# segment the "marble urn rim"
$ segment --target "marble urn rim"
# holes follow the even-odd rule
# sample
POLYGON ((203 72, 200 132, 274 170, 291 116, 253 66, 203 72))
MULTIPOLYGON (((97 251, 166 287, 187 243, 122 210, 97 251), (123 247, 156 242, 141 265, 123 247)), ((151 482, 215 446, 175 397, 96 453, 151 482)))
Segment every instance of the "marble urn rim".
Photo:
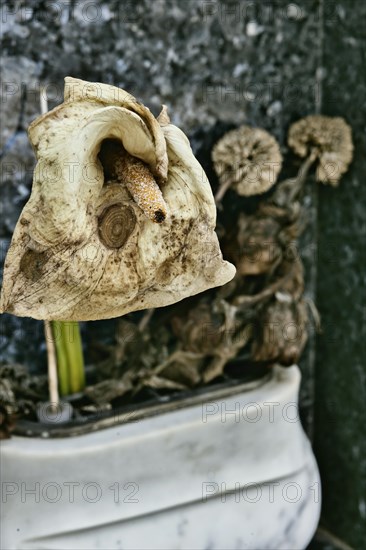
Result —
POLYGON ((229 395, 126 423, 74 437, 49 439, 15 436, 1 444, 2 513, 6 519, 1 535, 3 547, 11 549, 48 549, 98 548, 99 541, 107 541, 109 548, 143 548, 150 550, 182 547, 181 531, 170 528, 185 516, 189 535, 184 548, 207 549, 207 535, 217 542, 211 548, 220 548, 233 528, 244 542, 236 548, 302 549, 306 547, 316 528, 320 511, 320 495, 316 502, 313 497, 314 487, 320 488, 319 475, 313 454, 296 413, 301 375, 297 366, 285 368, 275 366, 268 380, 257 381, 256 385, 241 391, 239 386, 229 395), (253 503, 240 500, 243 508, 238 506, 235 493, 254 486, 265 493, 270 485, 278 488, 278 501, 253 503), (294 485, 302 494, 302 500, 283 500, 283 490, 288 491, 294 485), (225 517, 220 516, 223 499, 228 502, 225 517), (269 516, 273 526, 265 532, 269 516), (244 513, 253 519, 242 521, 244 513), (136 499, 130 500, 131 490, 136 499), (286 530, 290 519, 292 527, 286 530), (74 488, 70 499, 70 486, 74 488))
MULTIPOLYGON (((101 410, 87 418, 74 418, 69 422, 63 423, 61 419, 64 413, 64 405, 68 406, 82 394, 73 394, 63 399, 56 411, 52 416, 56 415, 56 419, 51 423, 39 421, 30 421, 26 419, 20 419, 15 427, 14 436, 48 439, 64 439, 77 437, 122 425, 139 422, 149 418, 167 414, 196 406, 200 406, 206 402, 222 398, 229 398, 238 394, 250 392, 265 385, 272 380, 278 379, 279 373, 284 368, 277 365, 269 370, 259 371, 257 377, 246 381, 239 381, 235 379, 225 381, 220 383, 175 393, 171 396, 161 396, 144 401, 105 411, 101 410)), ((39 403, 42 417, 47 417, 50 402, 39 403)))

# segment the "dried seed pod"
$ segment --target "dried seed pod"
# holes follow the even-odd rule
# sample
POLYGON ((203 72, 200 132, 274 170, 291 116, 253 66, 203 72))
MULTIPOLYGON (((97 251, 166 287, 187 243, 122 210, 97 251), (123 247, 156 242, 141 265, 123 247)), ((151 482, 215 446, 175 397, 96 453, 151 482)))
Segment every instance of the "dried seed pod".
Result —
POLYGON ((318 181, 337 186, 342 175, 346 172, 353 157, 353 146, 351 128, 341 117, 330 117, 319 115, 310 115, 294 123, 290 128, 288 136, 288 145, 301 157, 306 157, 313 154, 317 157, 318 161, 316 176, 318 181))
POLYGON ((32 123, 28 132, 38 160, 35 171, 31 196, 16 227, 5 264, 0 310, 44 320, 90 320, 117 317, 136 310, 165 306, 210 288, 224 284, 233 278, 236 268, 223 260, 215 230, 216 208, 209 183, 193 153, 185 135, 165 118, 163 127, 146 107, 124 91, 108 85, 66 78, 65 102, 32 123))
POLYGON ((232 187, 239 195, 248 196, 264 193, 274 185, 282 165, 282 156, 276 139, 263 129, 242 126, 225 134, 215 145, 212 152, 213 163, 222 188, 232 187))
POLYGON ((109 178, 117 181, 126 186, 135 201, 148 218, 157 223, 161 223, 166 220, 168 213, 168 208, 161 191, 150 169, 145 163, 129 154, 123 147, 121 143, 115 140, 105 140, 102 144, 99 156, 102 163, 105 175, 109 178))
POLYGON ((159 187, 156 183, 149 170, 141 161, 136 160, 126 164, 126 184, 128 189, 136 202, 148 218, 149 218, 156 223, 161 223, 165 221, 168 215, 168 208, 159 187))

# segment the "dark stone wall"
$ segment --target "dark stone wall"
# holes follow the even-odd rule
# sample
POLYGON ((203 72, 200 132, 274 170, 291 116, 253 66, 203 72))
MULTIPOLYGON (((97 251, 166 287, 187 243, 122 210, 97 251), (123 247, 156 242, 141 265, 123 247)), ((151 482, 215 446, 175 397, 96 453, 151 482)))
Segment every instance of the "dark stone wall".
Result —
POLYGON ((315 448, 323 482, 323 523, 356 549, 364 548, 366 537, 366 355, 365 351, 366 333, 365 313, 366 297, 366 188, 365 184, 366 164, 366 75, 365 71, 366 35, 366 3, 359 0, 335 2, 336 11, 333 19, 324 18, 324 68, 322 112, 327 115, 345 117, 352 127, 355 149, 354 162, 336 192, 324 186, 319 189, 318 220, 318 261, 317 304, 322 316, 323 332, 318 338, 315 377, 315 448))
MULTIPOLYGON (((192 137, 196 151, 203 145, 200 137, 218 129, 217 124, 236 125, 245 122, 265 128, 277 137, 286 156, 286 134, 290 123, 308 114, 320 113, 343 116, 352 125, 356 147, 355 162, 337 190, 309 184, 305 198, 309 222, 302 244, 302 255, 306 264, 307 297, 316 299, 323 321, 323 333, 318 337, 317 356, 313 331, 301 364, 303 379, 301 400, 305 425, 314 440, 323 480, 323 521, 325 526, 356 549, 361 548, 365 538, 365 444, 361 437, 365 424, 364 289, 365 186, 362 177, 365 172, 365 84, 362 78, 365 65, 365 3, 361 0, 238 1, 234 0, 143 0, 137 1, 69 0, 50 2, 31 0, 2 2, 1 37, 2 52, 1 71, 2 83, 0 108, 3 122, 0 135, 2 158, 0 189, 1 196, 0 251, 3 256, 20 211, 29 195, 34 158, 26 136, 26 127, 39 113, 39 92, 41 84, 46 86, 50 109, 62 100, 63 77, 67 75, 114 84, 126 88, 158 114, 161 103, 167 104, 173 121, 192 137)), ((32 368, 45 368, 45 355, 41 323, 4 316, 0 319, 1 331, 0 359, 28 362, 32 368)))

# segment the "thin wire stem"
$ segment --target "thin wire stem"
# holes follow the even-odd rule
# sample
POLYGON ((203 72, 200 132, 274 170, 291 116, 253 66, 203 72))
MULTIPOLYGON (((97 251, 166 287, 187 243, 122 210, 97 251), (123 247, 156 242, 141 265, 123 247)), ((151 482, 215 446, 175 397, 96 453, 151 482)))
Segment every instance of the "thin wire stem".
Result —
POLYGON ((59 403, 58 381, 57 370, 57 361, 56 357, 55 344, 53 336, 52 329, 50 321, 44 321, 44 327, 47 350, 48 372, 49 400, 55 409, 59 403))

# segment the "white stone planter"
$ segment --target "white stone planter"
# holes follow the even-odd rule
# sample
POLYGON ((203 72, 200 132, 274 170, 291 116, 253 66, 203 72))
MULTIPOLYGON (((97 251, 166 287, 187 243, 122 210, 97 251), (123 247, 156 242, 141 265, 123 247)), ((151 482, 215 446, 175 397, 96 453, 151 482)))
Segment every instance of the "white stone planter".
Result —
POLYGON ((317 467, 309 444, 298 418, 297 405, 300 374, 297 366, 286 369, 276 367, 270 377, 258 382, 207 394, 197 403, 127 423, 79 436, 57 439, 15 437, 1 444, 2 503, 1 508, 1 549, 126 549, 275 549, 305 549, 315 531, 320 513, 320 482, 317 467))

